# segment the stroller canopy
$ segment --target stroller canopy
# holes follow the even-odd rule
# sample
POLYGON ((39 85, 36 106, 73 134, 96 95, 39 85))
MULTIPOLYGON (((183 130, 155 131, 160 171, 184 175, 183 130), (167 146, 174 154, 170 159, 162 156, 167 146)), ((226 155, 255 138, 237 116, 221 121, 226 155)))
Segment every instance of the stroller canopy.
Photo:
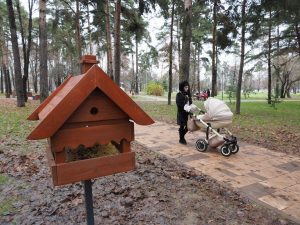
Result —
POLYGON ((213 98, 209 97, 204 103, 204 106, 206 111, 206 115, 205 115, 208 120, 232 120, 233 114, 228 106, 222 101, 218 99, 213 98))

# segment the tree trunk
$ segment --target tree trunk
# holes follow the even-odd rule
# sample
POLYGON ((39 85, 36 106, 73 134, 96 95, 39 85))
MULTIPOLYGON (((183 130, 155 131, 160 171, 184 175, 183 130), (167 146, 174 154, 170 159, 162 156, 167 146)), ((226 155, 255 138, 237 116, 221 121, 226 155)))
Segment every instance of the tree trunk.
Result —
POLYGON ((298 21, 296 21, 295 24, 295 29, 298 45, 298 54, 300 57, 300 34, 298 21))
POLYGON ((28 0, 29 15, 28 24, 28 31, 27 46, 26 44, 24 32, 23 23, 20 8, 19 4, 19 0, 18 0, 16 5, 19 17, 20 27, 21 35, 23 50, 24 65, 23 70, 24 74, 23 75, 23 83, 24 99, 26 103, 27 101, 27 86, 29 87, 28 75, 29 73, 29 64, 31 47, 32 39, 32 14, 34 1, 32 0, 28 0))
POLYGON ((240 65, 238 77, 238 81, 236 99, 236 114, 240 114, 240 107, 241 95, 241 91, 243 72, 244 66, 245 48, 245 41, 246 23, 246 13, 245 15, 246 7, 246 0, 243 0, 242 5, 242 19, 241 17, 242 22, 241 23, 242 27, 241 36, 242 34, 241 41, 241 52, 240 65))
POLYGON ((22 79, 23 84, 24 100, 26 103, 27 101, 27 90, 26 88, 28 76, 28 63, 26 66, 27 58, 27 53, 26 48, 27 50, 25 39, 23 24, 22 16, 21 14, 19 0, 16 1, 16 6, 18 14, 19 22, 20 26, 21 38, 22 42, 23 58, 24 62, 23 73, 23 81, 22 79), (26 72, 27 70, 27 74, 26 72))
POLYGON ((213 97, 217 95, 217 76, 216 61, 216 57, 217 51, 216 53, 217 39, 216 35, 217 19, 217 7, 218 5, 217 0, 214 0, 213 11, 213 29, 212 36, 213 34, 212 47, 212 85, 211 96, 213 97))
POLYGON ((8 98, 10 95, 9 86, 8 71, 8 70, 4 64, 3 70, 4 74, 5 93, 6 98, 8 98))
POLYGON ((272 95, 271 97, 272 85, 271 87, 272 83, 270 82, 272 82, 271 73, 271 46, 272 48, 271 41, 271 33, 272 25, 271 16, 272 18, 271 12, 271 8, 269 11, 269 21, 268 38, 268 104, 271 104, 271 99, 272 95))
POLYGON ((5 95, 7 99, 10 95, 11 94, 10 91, 9 76, 8 77, 9 73, 9 72, 6 66, 4 66, 3 71, 4 69, 4 74, 5 90, 5 95))
POLYGON ((11 70, 7 69, 7 73, 8 87, 8 92, 11 96, 12 92, 12 80, 10 76, 10 71, 11 70))
POLYGON ((135 78, 134 63, 134 57, 133 52, 131 56, 132 58, 131 62, 132 60, 132 72, 131 87, 131 92, 134 93, 135 87, 135 78))
POLYGON ((111 40, 110 22, 110 7, 109 0, 106 0, 106 33, 107 51, 107 70, 108 74, 112 80, 114 80, 113 71, 112 51, 111 40))
POLYGON ((286 81, 285 81, 281 83, 280 96, 280 98, 285 98, 285 91, 286 81))
POLYGON ((178 50, 178 65, 180 65, 181 49, 181 42, 180 27, 181 18, 182 17, 178 16, 177 25, 177 34, 178 50))
POLYGON ((14 70, 12 66, 8 67, 7 69, 9 76, 9 80, 10 88, 9 86, 10 93, 12 93, 12 89, 16 90, 14 89, 16 89, 15 81, 15 77, 13 73, 14 73, 14 70), (10 75, 11 73, 11 77, 10 75))
POLYGON ((139 94, 139 90, 138 75, 139 75, 138 72, 138 39, 136 34, 136 55, 135 53, 136 57, 136 64, 135 79, 135 84, 136 82, 135 87, 135 93, 138 94, 139 94))
POLYGON ((181 59, 179 71, 179 80, 180 82, 185 80, 189 82, 190 62, 190 46, 192 33, 191 28, 191 11, 192 1, 190 0, 185 0, 184 3, 185 4, 184 9, 184 16, 182 26, 182 46, 181 59))
POLYGON ((39 39, 40 45, 39 49, 40 67, 40 102, 42 102, 47 98, 49 94, 48 77, 48 73, 47 60, 48 56, 47 51, 47 37, 46 10, 46 1, 48 0, 39 0, 39 39))
POLYGON ((49 86, 48 91, 52 91, 53 81, 53 79, 51 78, 49 78, 48 83, 48 88, 49 86))
POLYGON ((171 105, 171 101, 172 87, 172 75, 173 57, 173 30, 174 16, 175 0, 172 0, 172 7, 171 18, 170 35, 170 39, 169 56, 169 79, 168 96, 168 105, 171 105))
POLYGON ((37 80, 38 76, 38 50, 36 47, 35 52, 35 60, 33 60, 33 64, 31 64, 31 68, 33 80, 33 85, 35 95, 38 91, 38 82, 37 84, 38 78, 37 80))
POLYGON ((115 82, 119 87, 120 85, 120 66, 121 68, 120 59, 120 50, 121 52, 120 45, 120 23, 121 5, 121 0, 117 0, 115 8, 116 8, 115 13, 115 33, 114 53, 114 76, 115 82))
POLYGON ((78 0, 76 0, 76 10, 75 21, 76 25, 75 23, 76 29, 76 39, 77 51, 79 59, 80 60, 82 56, 81 38, 80 31, 80 5, 80 1, 78 0))
POLYGON ((23 107, 25 106, 24 97, 24 93, 22 85, 22 76, 20 58, 18 43, 18 41, 16 29, 15 15, 14 14, 12 0, 6 0, 7 4, 8 14, 9 21, 11 34, 11 38, 13 53, 14 62, 15 82, 16 86, 17 104, 18 107, 23 107))
POLYGON ((2 62, 3 78, 4 85, 5 89, 5 96, 8 98, 10 94, 8 78, 8 66, 7 68, 8 60, 8 50, 5 43, 3 45, 2 43, 1 50, 3 55, 2 62))
POLYGON ((197 53, 196 48, 197 47, 193 48, 193 72, 192 83, 192 87, 190 91, 191 91, 191 93, 195 91, 196 87, 196 68, 197 62, 196 64, 197 60, 197 53))
POLYGON ((280 69, 279 55, 280 49, 280 37, 279 26, 277 26, 277 55, 278 53, 277 58, 277 68, 275 68, 276 78, 275 96, 275 98, 278 98, 279 96, 279 85, 280 69))
POLYGON ((289 87, 286 92, 287 98, 291 98, 290 89, 289 87))
POLYGON ((237 63, 235 58, 234 72, 233 74, 232 85, 235 85, 236 79, 237 67, 237 63))
POLYGON ((0 70, 1 70, 0 73, 1 71, 1 75, 0 88, 2 95, 4 92, 4 75, 3 68, 2 66, 0 70))
POLYGON ((290 73, 287 73, 287 80, 285 88, 285 93, 288 98, 291 98, 290 93, 291 82, 290 79, 290 73))
POLYGON ((197 67, 197 91, 200 95, 200 49, 198 46, 198 55, 197 53, 198 57, 198 59, 197 62, 198 60, 197 67))
POLYGON ((91 35, 92 33, 90 27, 91 29, 90 22, 90 17, 89 4, 87 4, 87 17, 88 27, 89 43, 89 54, 93 54, 92 47, 92 39, 91 35))

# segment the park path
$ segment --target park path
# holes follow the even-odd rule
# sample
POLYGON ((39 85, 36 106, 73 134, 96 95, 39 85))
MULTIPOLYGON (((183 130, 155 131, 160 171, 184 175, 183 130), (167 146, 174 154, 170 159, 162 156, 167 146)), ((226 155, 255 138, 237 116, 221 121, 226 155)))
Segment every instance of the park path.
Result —
POLYGON ((188 144, 185 146, 178 143, 178 126, 161 122, 157 122, 149 126, 135 126, 135 134, 136 140, 147 148, 153 150, 170 158, 175 159, 185 165, 193 168, 215 179, 222 184, 233 188, 243 195, 248 197, 259 203, 269 207, 277 209, 281 213, 289 215, 296 222, 300 223, 300 158, 282 153, 276 152, 260 147, 241 142, 239 143, 240 147, 240 151, 236 154, 229 157, 224 157, 215 149, 209 149, 204 153, 198 152, 194 146, 195 141, 200 137, 204 137, 204 133, 200 131, 186 134, 188 144))

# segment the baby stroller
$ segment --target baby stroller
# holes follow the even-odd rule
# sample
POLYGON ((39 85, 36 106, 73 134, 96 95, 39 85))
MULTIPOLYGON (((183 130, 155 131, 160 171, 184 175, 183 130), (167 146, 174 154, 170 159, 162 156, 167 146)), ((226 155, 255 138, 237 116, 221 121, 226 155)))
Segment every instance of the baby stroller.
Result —
POLYGON ((208 98, 204 103, 205 112, 200 109, 195 105, 185 106, 185 110, 189 112, 191 116, 188 123, 194 122, 193 127, 197 127, 193 130, 204 129, 206 133, 206 139, 198 139, 196 142, 196 149, 201 152, 205 152, 208 148, 208 146, 215 147, 220 147, 220 151, 222 155, 227 157, 238 152, 239 151, 239 147, 237 143, 237 139, 227 128, 232 122, 233 114, 227 105, 223 101, 213 98, 208 98), (195 115, 196 111, 198 114, 195 115))
POLYGON ((197 92, 194 96, 196 100, 204 101, 207 100, 208 96, 208 95, 205 91, 200 93, 197 92))

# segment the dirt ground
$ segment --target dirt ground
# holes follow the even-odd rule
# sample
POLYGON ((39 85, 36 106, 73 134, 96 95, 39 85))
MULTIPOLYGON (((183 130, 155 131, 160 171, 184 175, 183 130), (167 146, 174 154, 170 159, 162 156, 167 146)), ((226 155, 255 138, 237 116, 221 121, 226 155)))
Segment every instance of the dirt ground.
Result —
MULTIPOLYGON (((148 224, 174 225, 227 224, 233 225, 238 224, 270 224, 275 225, 296 224, 280 216, 277 212, 256 204, 225 187, 208 177, 181 165, 176 162, 148 150, 134 141, 131 148, 136 152, 137 166, 134 171, 101 178, 95 179, 93 185, 95 224, 148 224)), ((8 176, 8 181, 0 186, 0 202, 12 205, 0 215, 0 224, 86 224, 82 183, 53 188, 48 166, 44 156, 43 143, 39 142, 31 142, 32 153, 26 155, 17 153, 16 149, 21 148, 21 144, 16 143, 13 147, 7 145, 3 139, 0 143, 0 174, 8 176)))

